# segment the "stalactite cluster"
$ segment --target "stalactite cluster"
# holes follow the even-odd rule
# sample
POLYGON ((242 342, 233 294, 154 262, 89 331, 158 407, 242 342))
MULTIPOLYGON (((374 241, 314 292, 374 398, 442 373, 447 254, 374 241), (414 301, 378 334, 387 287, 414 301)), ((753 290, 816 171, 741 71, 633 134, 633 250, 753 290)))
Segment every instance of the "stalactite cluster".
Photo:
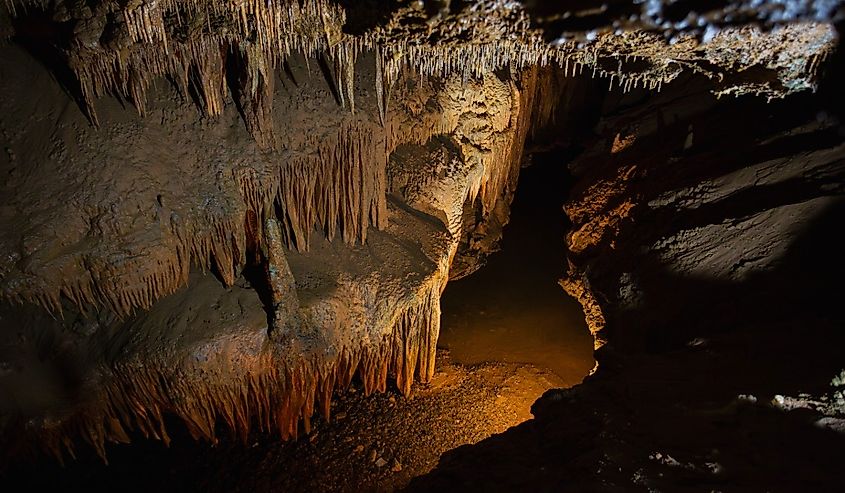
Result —
MULTIPOLYGON (((217 272, 227 285, 232 285, 244 263, 248 247, 246 228, 249 213, 261 218, 279 216, 285 245, 307 251, 314 233, 349 243, 366 241, 368 228, 385 229, 388 220, 386 197, 386 168, 389 155, 402 143, 422 144, 435 135, 455 133, 460 126, 466 107, 474 97, 483 103, 486 93, 473 94, 475 89, 464 89, 459 80, 453 78, 448 91, 440 93, 438 105, 418 114, 399 104, 383 125, 346 114, 336 129, 321 133, 310 133, 297 140, 298 151, 282 154, 283 163, 262 170, 248 167, 234 170, 235 194, 225 212, 209 211, 200 220, 174 219, 162 226, 163 242, 153 253, 116 266, 96 261, 86 251, 81 251, 66 272, 50 272, 50 279, 21 274, 22 283, 10 274, 3 279, 5 296, 20 301, 34 301, 59 314, 63 295, 78 306, 104 305, 125 316, 137 309, 148 309, 156 299, 173 292, 185 283, 192 264, 217 272)), ((528 71, 516 81, 502 85, 504 92, 492 97, 503 98, 497 111, 499 134, 482 143, 472 133, 472 125, 458 132, 466 159, 476 161, 481 173, 468 189, 467 197, 473 200, 479 194, 484 211, 492 210, 504 188, 513 184, 532 115, 537 83, 548 77, 536 69, 528 71)), ((491 118, 485 113, 479 115, 468 113, 467 118, 491 118)))
MULTIPOLYGON (((338 127, 302 137, 300 151, 283 154, 288 159, 282 164, 231 169, 231 180, 236 191, 230 204, 201 220, 170 215, 167 240, 161 248, 173 248, 146 265, 142 256, 134 265, 139 268, 123 273, 122 266, 81 264, 88 276, 71 276, 43 288, 48 297, 39 301, 53 311, 74 314, 81 306, 102 305, 117 315, 108 327, 116 335, 108 347, 121 349, 117 358, 110 356, 96 370, 101 376, 80 407, 38 428, 44 446, 62 456, 62 449, 73 452, 75 436, 82 436, 105 455, 105 443, 127 441, 132 429, 152 438, 168 441, 163 416, 174 415, 185 421, 194 436, 213 440, 220 422, 243 436, 253 426, 296 437, 300 421, 308 428, 308 420, 315 409, 327 416, 332 392, 347 385, 357 373, 366 392, 384 390, 390 380, 408 395, 414 381, 427 382, 434 370, 440 299, 462 228, 444 223, 440 230, 429 231, 406 218, 387 199, 387 163, 394 150, 405 143, 423 144, 437 135, 453 135, 461 149, 456 158, 478 170, 471 174, 455 174, 457 195, 452 198, 458 211, 465 200, 478 198, 490 210, 514 181, 536 104, 535 94, 546 74, 536 68, 507 80, 491 74, 465 88, 460 80, 421 84, 408 76, 395 82, 439 104, 403 98, 387 114, 383 125, 344 112, 338 127), (251 260, 262 264, 269 289, 269 331, 259 325, 234 325, 230 330, 249 335, 224 337, 226 350, 146 348, 146 330, 170 331, 169 322, 155 314, 184 311, 179 298, 203 300, 202 292, 193 292, 192 264, 214 271, 229 286, 237 284, 242 269, 251 260), (385 235, 411 232, 420 236, 386 242, 389 245, 426 245, 418 279, 409 278, 404 266, 393 268, 399 280, 384 281, 386 293, 375 300, 388 300, 371 318, 345 325, 343 304, 359 306, 338 294, 318 290, 307 295, 310 284, 296 285, 295 273, 335 263, 321 259, 322 251, 336 243, 351 251, 381 250, 385 235), (479 122, 494 121, 486 133, 472 132, 479 122), (356 241, 368 241, 366 250, 355 250, 356 241)), ((336 280, 371 289, 380 285, 370 277, 355 281, 342 281, 348 274, 331 274, 336 280)), ((405 264, 419 247, 410 247, 410 252, 379 254, 405 264)), ((16 293, 24 303, 40 299, 16 293)), ((159 209, 168 204, 159 197, 159 209)))
MULTIPOLYGON (((95 98, 111 92, 125 95, 144 115, 146 94, 152 81, 165 75, 179 85, 186 97, 191 91, 198 93, 203 111, 210 116, 219 115, 226 93, 226 61, 232 56, 247 58, 245 81, 254 100, 258 92, 272 94, 271 72, 280 68, 293 53, 326 58, 333 70, 333 77, 339 103, 355 111, 354 73, 359 53, 376 50, 376 80, 372 82, 379 99, 379 112, 383 120, 391 88, 401 70, 408 69, 423 75, 477 77, 505 67, 517 71, 533 65, 558 65, 568 74, 582 73, 586 69, 626 89, 638 87, 657 89, 686 67, 722 81, 727 73, 758 66, 775 71, 774 80, 727 83, 724 92, 761 92, 774 97, 813 86, 818 59, 827 56, 835 36, 828 25, 778 26, 771 33, 752 28, 727 29, 702 40, 691 34, 675 36, 670 45, 663 36, 639 31, 593 32, 586 42, 547 43, 539 30, 532 28, 526 12, 512 2, 486 1, 454 14, 430 18, 414 5, 398 8, 386 23, 357 34, 349 34, 345 8, 327 0, 229 1, 172 0, 123 4, 109 0, 100 0, 91 7, 79 8, 60 2, 51 7, 38 0, 9 0, 6 7, 15 15, 25 15, 28 9, 48 9, 54 17, 75 25, 73 39, 66 41, 68 64, 76 74, 91 118, 96 121, 95 98), (791 51, 798 59, 781 57, 783 46, 802 47, 791 51)), ((265 143, 263 111, 248 104, 248 125, 259 142, 265 143)))
MULTIPOLYGON (((294 438, 302 431, 308 432, 314 411, 329 419, 332 393, 348 386, 356 374, 366 394, 385 390, 392 380, 403 394, 410 395, 413 381, 428 382, 434 373, 434 360, 440 322, 439 298, 448 277, 451 242, 444 230, 436 234, 409 214, 404 214, 401 227, 387 233, 392 239, 372 245, 377 257, 411 255, 402 244, 420 235, 430 235, 424 247, 425 261, 414 275, 399 271, 375 272, 376 280, 357 280, 349 285, 356 293, 351 300, 324 295, 300 306, 281 242, 279 227, 271 219, 263 229, 274 310, 271 332, 262 328, 260 310, 244 291, 223 289, 209 276, 194 275, 188 287, 156 304, 151 311, 125 321, 102 315, 113 335, 101 343, 102 359, 94 373, 98 378, 77 407, 44 420, 24 436, 14 422, 1 421, 0 431, 10 439, 5 453, 41 447, 62 460, 67 452, 73 457, 78 436, 91 445, 106 460, 106 442, 126 443, 133 429, 146 437, 169 442, 165 416, 181 418, 194 438, 215 441, 220 426, 245 439, 252 428, 279 433, 282 438, 294 438), (166 320, 181 317, 187 306, 202 311, 209 305, 247 309, 237 318, 204 325, 198 321, 176 326, 166 320), (375 311, 338 310, 327 318, 326 307, 355 302, 354 296, 362 296, 371 288, 387 290, 375 311), (347 331, 345 324, 366 328, 366 337, 347 331), (405 279, 397 292, 390 275, 405 279), (409 220, 419 231, 407 228, 409 220)), ((39 330, 49 333, 50 324, 65 332, 59 321, 46 321, 39 330)), ((301 261, 321 263, 324 259, 301 253, 301 261)), ((208 312, 201 317, 216 317, 208 312)))
MULTIPOLYGON (((194 0, 57 2, 7 0, 6 7, 18 20, 39 9, 71 35, 59 47, 76 80, 87 117, 101 129, 84 128, 65 111, 54 111, 60 123, 32 119, 16 134, 10 115, 36 106, 19 106, 14 98, 3 102, 4 135, 11 136, 7 155, 28 152, 43 168, 10 166, 0 222, 11 234, 1 240, 0 285, 3 300, 19 302, 69 332, 62 316, 98 319, 97 341, 91 343, 95 369, 85 374, 86 398, 54 414, 45 413, 34 427, 39 443, 61 457, 81 435, 104 457, 106 442, 127 442, 131 429, 168 442, 165 415, 181 417, 195 437, 214 440, 220 423, 244 438, 253 426, 294 438, 317 409, 328 419, 332 394, 358 376, 366 393, 384 390, 391 378, 406 396, 415 379, 426 383, 433 373, 440 312, 439 301, 463 232, 467 203, 485 220, 511 198, 529 130, 553 118, 564 78, 587 73, 627 89, 658 89, 687 69, 719 81, 718 94, 756 93, 774 97, 813 87, 820 63, 833 48, 834 29, 823 23, 778 26, 769 31, 748 27, 730 28, 705 40, 689 35, 671 40, 649 32, 593 32, 583 40, 549 43, 517 2, 481 1, 433 15, 415 2, 401 4, 363 31, 349 24, 346 8, 331 0, 225 1, 194 0), (217 327, 181 306, 213 286, 242 311, 217 327), (110 94, 131 101, 141 116, 161 118, 161 131, 134 120, 108 126, 116 111, 97 112, 97 98, 110 94), (163 78, 200 107, 203 117, 180 115, 175 102, 150 98, 163 78), (260 268, 267 299, 244 308, 237 297, 247 268, 260 268), (166 136, 172 163, 153 148, 133 153, 139 134, 149 142, 166 136), (310 84, 295 80, 290 66, 302 59, 308 78, 322 70, 326 80, 310 84), (38 188, 61 179, 72 192, 55 196, 38 188), (197 271, 213 271, 225 287, 195 278, 197 271), (190 130, 196 141, 172 137, 190 130)), ((626 222, 631 203, 597 204, 618 182, 590 191, 591 202, 569 210, 579 228, 568 237, 573 254, 584 254, 626 222)), ((605 322, 585 274, 573 267, 563 286, 583 304, 599 347, 605 322)), ((68 100, 49 93, 44 107, 54 108, 68 100)), ((4 83, 4 92, 20 91, 21 83, 4 83)))
POLYGON ((393 328, 376 344, 342 348, 330 357, 316 353, 299 359, 268 348, 242 348, 236 359, 191 367, 174 368, 168 359, 118 364, 109 369, 109 381, 86 408, 77 411, 73 417, 39 429, 38 445, 63 460, 65 454, 74 455, 78 436, 94 447, 101 457, 106 460, 105 443, 128 443, 131 429, 144 436, 170 443, 165 423, 165 416, 170 415, 182 420, 194 438, 215 441, 220 423, 236 436, 246 439, 251 429, 278 433, 283 439, 294 438, 302 431, 309 432, 312 414, 317 411, 326 419, 330 418, 330 404, 333 392, 347 387, 355 375, 359 376, 365 394, 386 390, 389 375, 405 395, 410 395, 412 381, 428 382, 433 374, 435 350, 439 327, 439 299, 442 283, 431 281, 419 295, 418 303, 399 311, 393 328))

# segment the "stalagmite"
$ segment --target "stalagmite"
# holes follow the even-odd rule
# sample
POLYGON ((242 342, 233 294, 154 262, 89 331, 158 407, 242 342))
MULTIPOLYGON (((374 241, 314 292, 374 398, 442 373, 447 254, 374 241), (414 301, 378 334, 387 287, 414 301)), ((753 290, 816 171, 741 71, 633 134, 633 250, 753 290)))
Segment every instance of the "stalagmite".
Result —
POLYGON ((295 287, 295 282, 283 250, 283 241, 281 228, 276 218, 270 217, 265 220, 264 227, 263 255, 266 260, 266 273, 270 290, 272 306, 277 315, 281 310, 287 314, 298 310, 298 299, 295 287))
POLYGON ((385 84, 383 64, 381 52, 377 47, 374 54, 375 66, 375 79, 374 83, 377 101, 377 106, 380 122, 383 126, 386 120, 388 97, 389 99, 389 88, 386 92, 385 84))

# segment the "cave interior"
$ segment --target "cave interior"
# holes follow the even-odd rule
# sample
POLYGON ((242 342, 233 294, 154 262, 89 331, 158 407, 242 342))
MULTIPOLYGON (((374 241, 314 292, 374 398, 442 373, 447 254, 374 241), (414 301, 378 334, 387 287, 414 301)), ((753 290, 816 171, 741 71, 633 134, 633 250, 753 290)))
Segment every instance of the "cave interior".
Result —
POLYGON ((837 306, 845 294, 841 231, 845 214, 845 66, 839 41, 845 9, 841 1, 751 1, 259 0, 8 0, 0 6, 0 483, 1 491, 841 491, 845 478, 845 315, 837 306))

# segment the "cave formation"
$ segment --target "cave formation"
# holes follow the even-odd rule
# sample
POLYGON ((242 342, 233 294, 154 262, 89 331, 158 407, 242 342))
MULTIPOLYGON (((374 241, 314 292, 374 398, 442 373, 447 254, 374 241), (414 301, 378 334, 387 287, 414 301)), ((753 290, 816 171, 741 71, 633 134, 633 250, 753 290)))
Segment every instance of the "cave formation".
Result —
MULTIPOLYGON (((844 9, 839 1, 673 1, 621 2, 333 0, 7 0, 0 8, 0 123, 2 130, 0 232, 0 480, 9 485, 177 490, 291 490, 674 491, 833 491, 841 487, 845 421, 841 230, 845 181, 845 125, 841 119, 842 57, 838 47, 844 9), (549 193, 557 187, 566 203, 535 223, 569 218, 569 231, 559 238, 559 296, 575 299, 591 338, 595 365, 578 385, 546 391, 530 408, 534 418, 443 454, 434 468, 365 474, 312 471, 294 455, 272 466, 249 450, 269 439, 292 444, 322 443, 312 428, 333 422, 333 409, 355 389, 368 409, 408 406, 415 393, 435 393, 442 296, 448 284, 480 275, 506 232, 515 193, 549 193), (213 444, 239 460, 185 453, 170 471, 154 471, 157 445, 213 444), (519 179, 538 159, 575 180, 570 191, 559 173, 539 192, 519 179)), ((354 445, 330 444, 332 453, 350 455, 354 445)))

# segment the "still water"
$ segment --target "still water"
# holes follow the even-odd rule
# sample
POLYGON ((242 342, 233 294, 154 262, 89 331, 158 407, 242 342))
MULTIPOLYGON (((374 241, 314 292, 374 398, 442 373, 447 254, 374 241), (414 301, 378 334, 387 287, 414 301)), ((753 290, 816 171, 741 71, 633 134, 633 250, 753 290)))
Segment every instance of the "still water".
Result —
POLYGON ((580 305, 565 293, 557 282, 565 272, 565 234, 570 225, 562 210, 562 204, 572 179, 567 173, 565 159, 558 154, 535 155, 534 165, 522 170, 512 208, 510 222, 505 228, 500 251, 491 255, 486 265, 471 276, 449 283, 441 300, 442 318, 439 346, 450 350, 453 360, 463 364, 497 361, 527 363, 552 370, 569 385, 579 384, 593 367, 593 340, 587 329, 580 305))

